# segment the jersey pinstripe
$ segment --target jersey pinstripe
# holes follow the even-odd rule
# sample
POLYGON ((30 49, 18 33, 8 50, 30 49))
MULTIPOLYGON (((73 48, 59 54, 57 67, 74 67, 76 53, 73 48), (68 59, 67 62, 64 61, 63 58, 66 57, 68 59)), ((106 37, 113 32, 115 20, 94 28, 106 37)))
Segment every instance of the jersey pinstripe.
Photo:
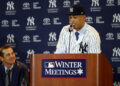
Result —
POLYGON ((85 23, 84 27, 79 31, 79 38, 77 41, 76 38, 75 34, 76 30, 74 28, 73 31, 70 33, 72 34, 70 34, 69 29, 70 25, 64 26, 61 31, 60 34, 57 46, 56 45, 56 49, 55 53, 101 53, 101 47, 100 49, 101 42, 100 37, 97 31, 93 27, 86 23, 85 23), (70 35, 72 37, 69 39, 70 35), (70 41, 70 45, 69 47, 69 43, 70 41))

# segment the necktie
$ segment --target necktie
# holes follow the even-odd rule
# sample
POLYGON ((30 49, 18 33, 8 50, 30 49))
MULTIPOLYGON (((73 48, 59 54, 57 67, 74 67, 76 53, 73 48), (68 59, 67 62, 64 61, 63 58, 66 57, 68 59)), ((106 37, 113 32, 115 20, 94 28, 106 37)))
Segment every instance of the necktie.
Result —
POLYGON ((77 32, 75 32, 76 38, 77 41, 79 37, 79 33, 77 32))
POLYGON ((8 69, 6 72, 6 79, 5 83, 6 81, 5 86, 11 86, 10 83, 10 76, 11 70, 8 69))

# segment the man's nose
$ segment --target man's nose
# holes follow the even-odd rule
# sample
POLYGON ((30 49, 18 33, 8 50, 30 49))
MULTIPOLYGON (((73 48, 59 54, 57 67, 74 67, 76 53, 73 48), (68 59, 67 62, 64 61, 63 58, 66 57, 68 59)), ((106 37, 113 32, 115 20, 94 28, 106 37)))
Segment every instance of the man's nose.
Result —
POLYGON ((14 54, 10 54, 10 57, 14 57, 14 54))

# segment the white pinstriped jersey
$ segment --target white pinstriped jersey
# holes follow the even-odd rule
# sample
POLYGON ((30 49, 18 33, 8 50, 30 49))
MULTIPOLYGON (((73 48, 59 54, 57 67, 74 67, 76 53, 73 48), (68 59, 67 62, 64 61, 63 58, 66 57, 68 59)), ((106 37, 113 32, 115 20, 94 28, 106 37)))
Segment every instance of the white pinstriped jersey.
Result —
POLYGON ((86 23, 85 23, 84 27, 79 31, 79 38, 77 41, 76 38, 75 34, 76 30, 74 28, 73 31, 70 33, 69 31, 70 25, 64 26, 61 31, 60 34, 58 42, 55 53, 101 53, 101 42, 100 37, 98 33, 95 29, 96 28, 94 28, 86 23))

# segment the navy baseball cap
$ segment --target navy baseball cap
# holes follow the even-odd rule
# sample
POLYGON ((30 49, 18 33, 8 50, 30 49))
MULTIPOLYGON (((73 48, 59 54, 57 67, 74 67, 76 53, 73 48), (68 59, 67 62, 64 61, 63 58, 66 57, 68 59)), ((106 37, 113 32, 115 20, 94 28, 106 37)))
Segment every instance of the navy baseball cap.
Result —
POLYGON ((68 15, 85 15, 85 10, 82 6, 77 4, 78 5, 73 5, 69 7, 69 11, 68 15))

